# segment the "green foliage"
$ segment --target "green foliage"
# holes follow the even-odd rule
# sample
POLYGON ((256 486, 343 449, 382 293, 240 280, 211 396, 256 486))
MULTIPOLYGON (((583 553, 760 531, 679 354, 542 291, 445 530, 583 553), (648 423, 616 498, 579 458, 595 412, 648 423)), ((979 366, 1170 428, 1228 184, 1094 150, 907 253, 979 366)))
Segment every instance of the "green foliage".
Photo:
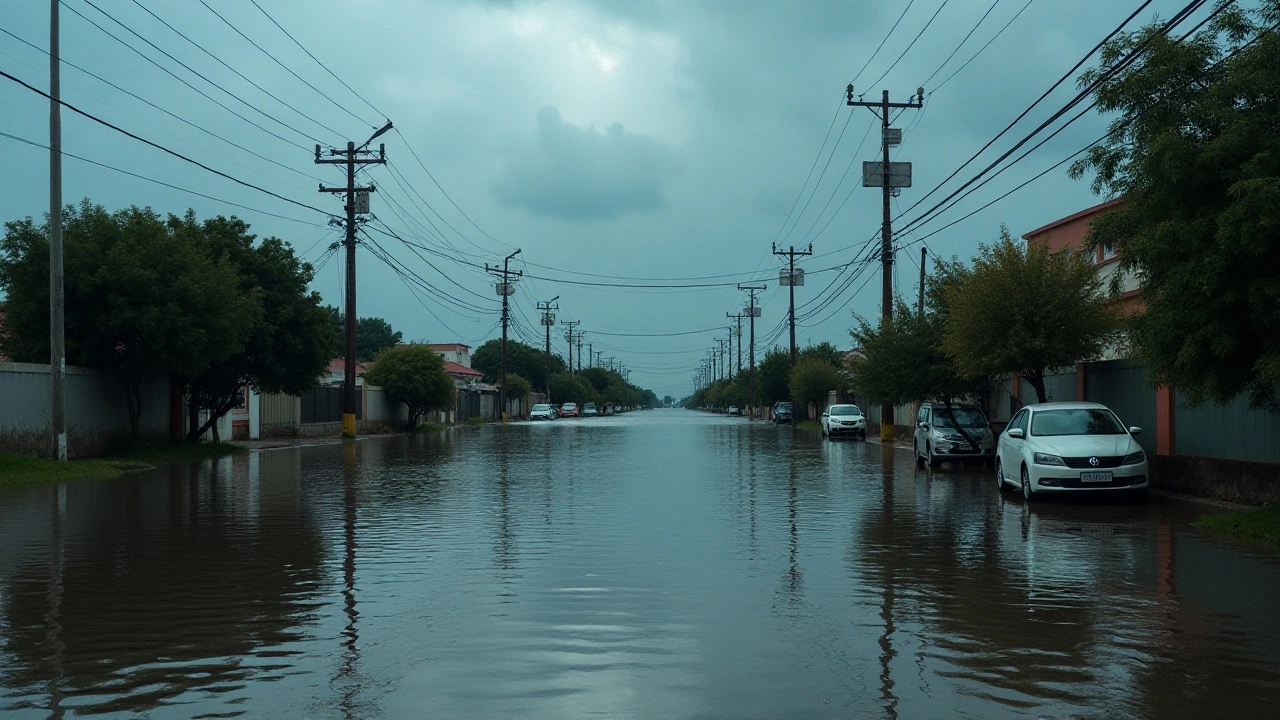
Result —
MULTIPOLYGON (((142 384, 160 377, 192 378, 242 351, 262 313, 262 292, 242 290, 236 266, 227 256, 212 256, 149 209, 131 207, 112 214, 86 200, 78 207, 68 206, 64 211, 66 351, 68 364, 101 368, 115 378, 124 390, 133 437, 138 438, 142 384)), ((0 243, 0 287, 7 295, 7 350, 14 360, 45 363, 49 360, 48 319, 49 310, 48 227, 27 219, 5 223, 6 232, 0 243)))
POLYGON ((565 373, 551 375, 550 382, 550 388, 551 402, 559 405, 568 402, 574 402, 580 405, 591 400, 587 399, 593 395, 593 390, 578 380, 576 376, 565 373))
POLYGON ((522 400, 530 394, 531 390, 531 386, 529 382, 518 374, 509 372, 506 377, 506 386, 505 384, 506 397, 510 400, 522 400))
POLYGON ((816 345, 811 344, 797 350, 798 360, 814 358, 822 360, 826 362, 833 367, 840 368, 843 364, 842 352, 831 343, 825 341, 816 345))
POLYGON ((862 358, 853 363, 853 385, 857 392, 871 402, 899 405, 922 400, 945 401, 975 393, 981 379, 962 376, 951 356, 943 348, 944 314, 929 310, 922 316, 898 299, 892 319, 886 325, 882 321, 875 325, 860 317, 851 335, 862 351, 862 358))
MULTIPOLYGON (((1095 247, 1116 247, 1122 270, 1133 272, 1141 282, 1146 311, 1132 318, 1131 337, 1153 383, 1175 385, 1190 403, 1227 402, 1245 391, 1253 405, 1280 408, 1280 257, 1276 245, 1280 222, 1280 80, 1280 39, 1273 27, 1280 19, 1280 1, 1266 0, 1251 10, 1230 7, 1203 32, 1180 43, 1157 34, 1152 26, 1105 45, 1102 68, 1110 67, 1139 43, 1148 43, 1144 56, 1095 90, 1099 111, 1112 118, 1108 137, 1071 168, 1073 178, 1092 172, 1094 191, 1124 198, 1124 202, 1094 222, 1088 241, 1095 247)), ((1101 67, 1082 76, 1081 84, 1100 77, 1101 67)))
POLYGON ((1048 369, 1066 366, 1097 356, 1115 336, 1118 320, 1093 266, 1077 253, 1051 254, 1044 245, 1027 246, 1016 242, 1004 228, 997 243, 981 246, 970 274, 961 282, 948 289, 944 299, 949 312, 943 335, 943 347, 954 360, 959 375, 974 377, 1019 373, 1035 388, 1039 402, 1045 402, 1044 375, 1048 369))
POLYGON ((449 410, 454 408, 456 401, 456 393, 453 381, 444 368, 442 358, 424 344, 411 343, 387 348, 377 355, 375 366, 363 375, 367 383, 383 387, 390 395, 408 406, 410 418, 409 425, 414 426, 422 413, 432 410, 449 410))
POLYGON ((1274 546, 1280 546, 1280 505, 1272 505, 1263 508, 1206 515, 1195 522, 1197 528, 1228 537, 1245 540, 1258 541, 1274 546))
POLYGON ((779 401, 785 401, 790 399, 789 391, 791 362, 789 351, 774 347, 766 352, 764 357, 757 367, 758 376, 757 397, 761 406, 767 406, 779 401))
POLYGON ((822 357, 810 357, 799 359, 792 371, 789 387, 793 398, 800 404, 801 414, 803 414, 803 408, 809 404, 820 406, 824 405, 830 391, 838 389, 844 380, 834 366, 822 357))
MULTIPOLYGON (((546 388, 546 368, 547 358, 543 349, 534 347, 509 339, 507 343, 508 363, 508 373, 516 373, 528 380, 533 389, 540 391, 546 388)), ((472 368, 484 373, 485 382, 496 383, 500 375, 501 365, 501 339, 493 339, 481 344, 471 355, 472 368)), ((567 372, 567 365, 563 359, 553 354, 550 358, 552 375, 567 372)))
POLYGON ((268 238, 255 245, 256 237, 248 232, 250 226, 238 218, 214 217, 198 223, 192 210, 181 219, 171 216, 167 224, 171 231, 204 250, 212 257, 227 258, 238 272, 240 293, 261 298, 263 313, 253 318, 243 351, 218 362, 188 380, 188 395, 194 400, 193 417, 200 408, 210 411, 203 427, 192 421, 188 440, 195 440, 241 402, 245 383, 260 392, 299 395, 315 387, 331 358, 330 351, 337 335, 326 310, 320 305, 320 295, 307 289, 315 274, 309 264, 299 261, 288 244, 276 238, 268 238))
MULTIPOLYGON (((393 330, 392 326, 384 319, 375 317, 357 318, 356 327, 356 353, 358 362, 369 362, 383 349, 393 347, 401 342, 403 337, 402 332, 393 330)), ((327 314, 329 324, 335 330, 329 350, 330 358, 345 356, 345 316, 338 307, 325 305, 324 309, 327 314)))

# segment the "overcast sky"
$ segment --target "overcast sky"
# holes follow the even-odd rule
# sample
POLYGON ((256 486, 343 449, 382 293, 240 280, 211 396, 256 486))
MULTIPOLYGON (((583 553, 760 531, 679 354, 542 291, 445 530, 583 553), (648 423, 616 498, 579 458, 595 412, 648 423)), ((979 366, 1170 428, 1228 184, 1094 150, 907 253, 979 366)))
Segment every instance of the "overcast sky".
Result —
MULTIPOLYGON (((520 248, 510 267, 526 272, 513 299, 514 338, 542 344, 535 302, 559 296, 558 320, 580 320, 586 342, 627 364, 634 384, 678 397, 689 393, 692 373, 748 298, 734 286, 754 279, 767 285, 756 329, 759 356, 767 343, 785 344, 786 295, 770 245, 813 247, 805 286, 796 289, 799 344, 826 341, 848 348, 853 315, 879 313, 879 267, 856 263, 880 229, 880 190, 860 187, 861 161, 879 157, 872 112, 843 105, 846 83, 875 99, 883 88, 899 103, 925 85, 924 110, 905 110, 893 123, 906 131, 893 159, 913 162, 914 182, 893 203, 902 224, 929 208, 1063 106, 1076 92, 1074 80, 1063 84, 981 158, 918 207, 910 209, 1034 101, 1140 4, 1139 0, 918 0, 778 2, 680 2, 256 0, 189 0, 66 0, 62 8, 63 100, 162 146, 311 208, 306 208, 231 182, 64 110, 64 151, 182 188, 174 189, 66 157, 63 200, 89 199, 112 210, 137 203, 164 213, 237 214, 259 234, 280 236, 320 267, 315 287, 331 304, 341 303, 340 257, 325 252, 340 237, 320 211, 341 215, 341 200, 316 188, 344 182, 338 168, 313 164, 313 147, 362 143, 388 118, 397 130, 382 136, 390 164, 359 175, 377 186, 367 231, 379 246, 359 249, 359 316, 383 316, 409 340, 477 344, 499 335, 499 301, 483 267, 520 248), (385 253, 426 284, 412 291, 377 255, 385 253), (137 96, 131 96, 69 65, 74 64, 137 96), (1006 30, 953 77, 1016 14, 1006 30)), ((935 254, 968 258, 1004 224, 1016 235, 1101 201, 1063 167, 924 242, 935 254)), ((1062 160, 1102 134, 1105 119, 1089 114, 960 203, 898 240, 897 289, 910 298, 917 291, 920 239, 1062 160)), ((47 90, 48 2, 0 0, 0 65, 2 70, 47 90)), ((0 136, 5 170, 0 219, 40 216, 48 210, 47 151, 0 136)), ((48 137, 48 101, 0 77, 0 131, 45 144, 48 137)), ((1183 2, 1155 0, 1131 26, 1171 16, 1183 2)), ((564 329, 555 327, 552 347, 565 354, 564 329)))

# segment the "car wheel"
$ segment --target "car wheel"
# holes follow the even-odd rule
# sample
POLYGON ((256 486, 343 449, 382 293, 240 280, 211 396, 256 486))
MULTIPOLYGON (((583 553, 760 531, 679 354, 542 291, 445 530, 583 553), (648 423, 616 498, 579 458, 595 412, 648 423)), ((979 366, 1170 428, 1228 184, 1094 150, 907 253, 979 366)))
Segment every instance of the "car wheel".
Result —
POLYGON ((913 443, 913 450, 915 457, 916 466, 922 468, 924 465, 924 459, 920 452, 919 453, 918 443, 913 443))
POLYGON ((998 489, 1002 493, 1007 492, 1009 488, 1004 478, 1002 465, 998 458, 995 461, 995 471, 998 489))
POLYGON ((931 448, 931 444, 927 443, 926 446, 926 451, 928 455, 928 463, 931 468, 938 468, 941 464, 942 460, 934 456, 931 448))
POLYGON ((1021 470, 1021 487, 1023 496, 1025 501, 1030 502, 1034 501, 1038 498, 1038 494, 1031 489, 1029 473, 1024 465, 1021 470))

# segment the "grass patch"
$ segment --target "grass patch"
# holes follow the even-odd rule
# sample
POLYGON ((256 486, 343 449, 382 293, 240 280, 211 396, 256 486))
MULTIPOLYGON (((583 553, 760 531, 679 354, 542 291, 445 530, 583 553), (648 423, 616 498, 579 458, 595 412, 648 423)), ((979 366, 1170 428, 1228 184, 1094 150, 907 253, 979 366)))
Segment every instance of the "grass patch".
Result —
POLYGON ((821 431, 822 427, 821 421, 810 420, 808 421, 804 421, 797 423, 796 428, 804 430, 812 430, 821 431))
POLYGON ((1265 543, 1274 546, 1280 546, 1280 504, 1273 504, 1262 508, 1206 515, 1193 524, 1198 528, 1222 536, 1231 538, 1265 543))
POLYGON ((430 433, 442 431, 446 428, 444 425, 432 423, 424 423, 417 427, 415 432, 424 433, 430 433))
POLYGON ((471 425, 475 426, 484 425, 485 421, 483 417, 479 416, 470 417, 467 422, 471 425))
POLYGON ((176 443, 171 445, 149 446, 133 446, 112 453, 112 457, 75 460, 65 463, 22 455, 0 454, 0 488, 26 485, 86 480, 108 480, 117 478, 127 472, 143 470, 160 465, 195 462, 248 451, 244 448, 227 443, 176 443))
POLYGON ((117 459, 95 459, 79 460, 63 463, 52 460, 12 454, 0 454, 0 488, 26 485, 85 480, 101 480, 118 478, 126 472, 151 467, 146 463, 135 460, 117 459))

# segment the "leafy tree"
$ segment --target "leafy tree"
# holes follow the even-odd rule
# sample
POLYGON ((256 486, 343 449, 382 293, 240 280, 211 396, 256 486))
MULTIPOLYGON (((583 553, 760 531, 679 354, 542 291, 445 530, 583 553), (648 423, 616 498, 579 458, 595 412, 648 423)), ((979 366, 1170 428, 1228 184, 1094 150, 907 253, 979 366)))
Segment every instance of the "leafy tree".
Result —
POLYGON ((817 358, 825 361, 833 367, 840 368, 843 363, 843 355, 841 351, 831 343, 825 341, 818 344, 811 344, 797 350, 797 360, 812 358, 817 358))
POLYGON ((514 373, 508 372, 506 379, 506 397, 510 400, 515 400, 523 402, 526 397, 530 394, 532 388, 529 382, 519 375, 514 373))
POLYGON ((1048 369, 1071 365, 1080 360, 1097 356, 1114 337, 1119 322, 1093 266, 1077 253, 1051 254, 1043 244, 1029 247, 1013 240, 1005 228, 996 244, 981 246, 970 275, 947 291, 945 302, 949 310, 942 340, 960 375, 976 376, 1018 373, 1034 387, 1039 402, 1045 402, 1044 375, 1048 369))
POLYGON ((383 387, 392 397, 406 404, 409 410, 409 427, 416 426, 419 415, 431 410, 451 410, 456 404, 456 390, 451 376, 445 371, 442 358, 424 344, 411 343, 386 348, 377 355, 375 366, 362 375, 369 384, 383 387))
POLYGON ((838 388, 843 379, 834 366, 826 360, 819 357, 810 357, 798 360, 792 371, 789 387, 792 395, 803 409, 810 404, 820 406, 824 405, 830 391, 838 388))
POLYGON ((1227 8, 1204 32, 1180 41, 1159 34, 1152 26, 1112 41, 1104 47, 1101 67, 1082 76, 1081 84, 1097 80, 1140 43, 1147 47, 1140 59, 1100 84, 1094 93, 1099 111, 1112 118, 1107 138, 1070 169, 1076 179, 1092 171, 1094 192, 1123 197, 1124 202, 1094 222, 1088 240, 1092 246, 1116 248, 1121 270, 1132 271, 1141 282, 1145 311, 1131 319, 1131 337, 1153 383, 1176 385, 1192 404, 1212 400, 1222 404, 1245 392, 1253 406, 1280 408, 1280 295, 1275 288, 1280 269, 1277 235, 1280 220, 1280 84, 1280 37, 1272 30, 1280 20, 1280 0, 1266 0, 1253 9, 1227 8))
POLYGON ((664 407, 668 407, 672 405, 675 401, 673 397, 669 395, 665 395, 662 399, 662 403, 664 407))
POLYGON ((791 363, 789 351, 775 347, 766 352, 764 357, 757 367, 758 376, 757 395, 762 406, 771 405, 776 402, 785 401, 790 398, 789 389, 791 363))
MULTIPOLYGON (((374 317, 357 318, 356 329, 356 352, 358 362, 369 362, 383 349, 395 346, 402 341, 403 333, 394 329, 385 319, 374 317)), ((328 315, 330 323, 337 331, 330 349, 331 357, 342 357, 345 353, 345 315, 336 307, 326 305, 324 309, 328 315)))
MULTIPOLYGON (((140 437, 141 389, 144 383, 162 377, 192 378, 242 351, 263 311, 261 292, 243 291, 235 264, 227 257, 213 257, 183 234, 174 231, 153 211, 135 206, 112 213, 87 201, 64 209, 66 351, 68 363, 103 369, 123 387, 133 439, 140 437)), ((49 359, 48 319, 49 315, 48 227, 27 219, 5 223, 6 232, 0 243, 0 287, 7 295, 8 352, 15 360, 44 363, 49 359)))
MULTIPOLYGON (((533 347, 523 343, 509 339, 507 344, 508 362, 508 373, 515 372, 528 380, 534 389, 541 391, 546 388, 546 357, 543 349, 533 347)), ((472 368, 484 373, 485 382, 496 383, 500 375, 501 365, 501 339, 493 339, 482 344, 471 354, 472 368)), ((564 359, 553 354, 550 359, 552 375, 568 371, 564 359)))
POLYGON ((307 290, 314 275, 311 265, 300 261, 286 242, 270 237, 255 245, 256 237, 248 232, 248 224, 237 218, 214 217, 198 223, 192 210, 182 218, 171 216, 167 224, 172 232, 203 248, 210 256, 228 258, 238 270, 240 292, 261 297, 263 311, 253 323, 243 351, 218 362, 188 380, 191 420, 187 440, 195 441, 210 427, 216 429, 217 420, 239 405, 246 383, 259 392, 299 395, 315 387, 328 364, 335 331, 317 293, 307 290), (199 409, 209 410, 209 417, 202 427, 198 421, 199 409))
POLYGON ((574 402, 581 405, 586 402, 591 391, 574 376, 567 373, 560 373, 551 375, 550 382, 550 389, 551 401, 558 405, 568 402, 574 402))

